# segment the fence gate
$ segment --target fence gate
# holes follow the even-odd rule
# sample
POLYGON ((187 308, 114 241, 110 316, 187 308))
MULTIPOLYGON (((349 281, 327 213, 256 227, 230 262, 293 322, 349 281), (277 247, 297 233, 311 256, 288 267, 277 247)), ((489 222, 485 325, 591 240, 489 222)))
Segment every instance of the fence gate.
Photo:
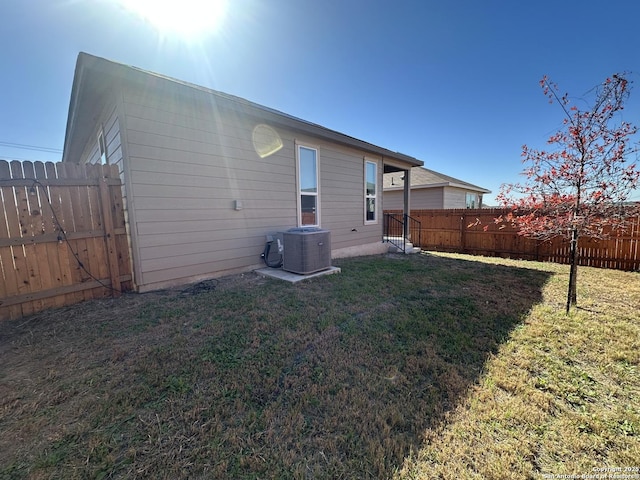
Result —
POLYGON ((50 308, 63 306, 94 298, 116 296, 132 288, 131 265, 126 231, 120 179, 116 166, 100 165, 76 165, 68 163, 0 161, 0 320, 17 318, 50 308))

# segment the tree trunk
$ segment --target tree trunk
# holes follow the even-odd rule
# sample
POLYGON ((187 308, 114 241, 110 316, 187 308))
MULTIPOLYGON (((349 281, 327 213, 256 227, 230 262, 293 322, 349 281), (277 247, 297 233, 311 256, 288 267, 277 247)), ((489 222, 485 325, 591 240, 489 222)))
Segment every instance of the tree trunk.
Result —
POLYGON ((566 309, 566 314, 569 313, 571 306, 577 306, 577 278, 578 256, 578 239, 579 237, 577 229, 573 229, 570 244, 570 273, 566 309))

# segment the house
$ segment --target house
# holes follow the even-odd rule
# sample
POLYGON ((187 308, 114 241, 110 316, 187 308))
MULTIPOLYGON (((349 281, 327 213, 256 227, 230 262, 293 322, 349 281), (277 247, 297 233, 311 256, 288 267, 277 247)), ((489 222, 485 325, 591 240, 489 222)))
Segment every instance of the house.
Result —
POLYGON ((331 258, 384 252, 382 190, 383 173, 407 174, 421 161, 231 95, 80 52, 76 65, 65 137, 63 162, 117 164, 121 176, 135 287, 140 292, 263 267, 261 256, 267 234, 303 226, 315 226, 331 232, 331 258))
MULTIPOLYGON (((486 189, 420 166, 411 168, 410 182, 411 190, 411 209, 427 209, 482 208, 482 198, 483 194, 492 192, 486 189)), ((384 210, 403 210, 405 202, 405 175, 401 172, 384 173, 383 186, 384 210)))

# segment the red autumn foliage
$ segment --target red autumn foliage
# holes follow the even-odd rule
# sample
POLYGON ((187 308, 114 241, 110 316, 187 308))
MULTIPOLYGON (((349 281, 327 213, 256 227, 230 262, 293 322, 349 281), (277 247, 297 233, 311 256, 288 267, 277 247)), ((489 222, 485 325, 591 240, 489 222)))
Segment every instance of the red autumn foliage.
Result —
POLYGON ((571 271, 567 310, 575 303, 575 281, 579 238, 583 236, 600 238, 624 229, 628 218, 638 214, 639 207, 628 202, 631 193, 640 186, 640 169, 637 163, 637 149, 632 140, 637 131, 637 127, 621 119, 621 112, 630 93, 630 82, 621 73, 607 79, 591 91, 594 100, 590 108, 583 110, 571 104, 568 94, 560 95, 558 86, 546 77, 539 82, 550 103, 558 103, 564 112, 563 128, 549 137, 547 143, 551 146, 548 151, 522 146, 525 182, 503 185, 497 200, 513 212, 509 216, 496 219, 496 223, 508 222, 514 225, 522 235, 542 240, 560 236, 571 240, 571 271))

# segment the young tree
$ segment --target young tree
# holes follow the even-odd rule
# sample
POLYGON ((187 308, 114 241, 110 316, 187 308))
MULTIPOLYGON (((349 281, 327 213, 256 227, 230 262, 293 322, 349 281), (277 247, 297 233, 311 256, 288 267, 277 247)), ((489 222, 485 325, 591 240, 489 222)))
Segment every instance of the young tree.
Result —
POLYGON ((590 92, 593 102, 591 106, 583 110, 572 104, 567 94, 560 96, 557 85, 545 77, 539 82, 550 103, 558 103, 564 114, 563 127, 548 139, 550 150, 539 150, 523 146, 522 159, 527 166, 523 172, 526 179, 523 183, 503 185, 497 199, 512 212, 505 218, 496 219, 497 222, 506 221, 512 223, 522 235, 542 240, 565 236, 570 242, 570 272, 566 308, 567 313, 577 302, 576 289, 579 239, 583 236, 601 238, 626 227, 628 217, 638 214, 638 208, 629 207, 627 200, 640 183, 640 170, 631 155, 638 151, 631 145, 638 128, 621 118, 621 113, 630 94, 630 83, 623 74, 617 74, 606 80, 590 92))

